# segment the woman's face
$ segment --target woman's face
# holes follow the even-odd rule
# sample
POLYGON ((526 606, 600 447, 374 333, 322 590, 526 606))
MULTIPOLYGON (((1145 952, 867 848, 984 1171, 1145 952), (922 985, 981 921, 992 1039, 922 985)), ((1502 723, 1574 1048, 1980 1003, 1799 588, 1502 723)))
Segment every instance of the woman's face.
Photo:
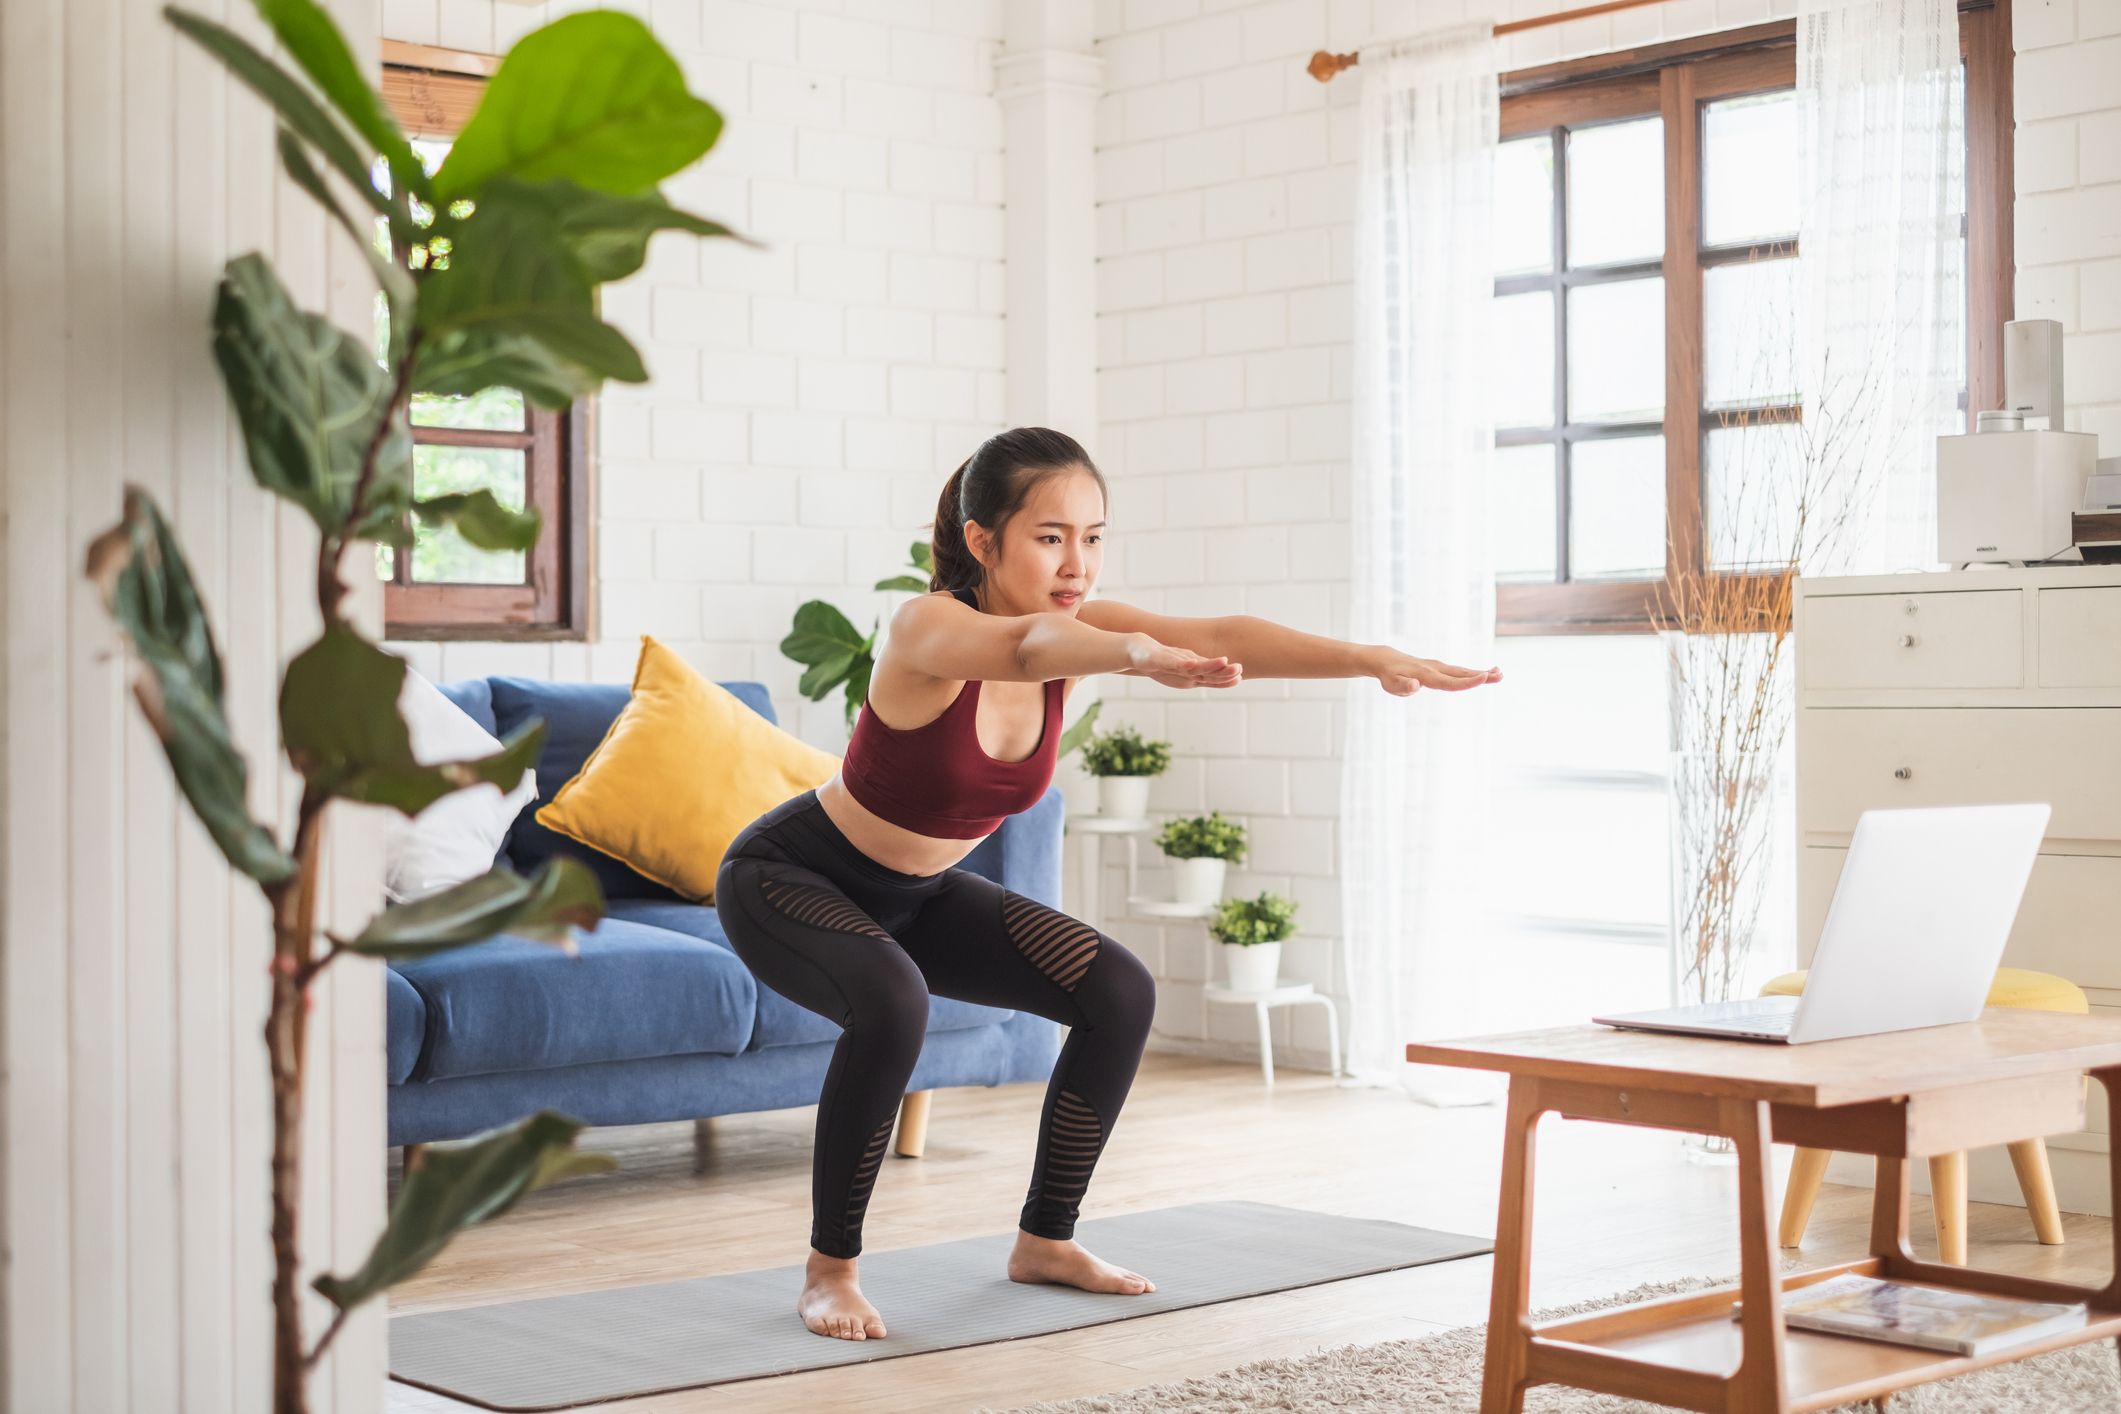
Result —
POLYGON ((1019 614, 1047 611, 1074 613, 1096 582, 1102 567, 1105 502, 1097 480, 1086 468, 1078 467, 1042 480, 1029 493, 1022 508, 1006 522, 998 540, 973 521, 966 526, 968 545, 986 569, 986 605, 991 612, 1019 614))

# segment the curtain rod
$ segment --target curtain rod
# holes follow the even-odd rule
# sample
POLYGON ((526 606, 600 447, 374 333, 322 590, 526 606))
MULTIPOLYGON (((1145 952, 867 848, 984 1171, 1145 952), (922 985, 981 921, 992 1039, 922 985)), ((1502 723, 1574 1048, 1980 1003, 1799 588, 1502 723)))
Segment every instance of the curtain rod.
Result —
MULTIPOLYGON (((1492 32, 1496 37, 1662 2, 1662 0, 1603 0, 1603 2, 1542 16, 1496 24, 1492 32)), ((1320 83, 1330 82, 1336 75, 1359 64, 1359 52, 1336 54, 1322 50, 1314 53, 1307 66, 1307 72, 1320 83)))

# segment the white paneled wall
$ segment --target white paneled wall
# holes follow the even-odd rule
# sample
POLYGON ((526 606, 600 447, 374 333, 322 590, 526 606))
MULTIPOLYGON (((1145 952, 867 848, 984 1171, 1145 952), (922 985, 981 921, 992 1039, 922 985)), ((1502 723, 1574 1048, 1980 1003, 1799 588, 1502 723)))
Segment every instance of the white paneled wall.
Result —
MULTIPOLYGON (((269 1087, 263 1039, 271 926, 256 886, 235 876, 176 793, 163 754, 131 698, 119 637, 81 569, 87 541, 119 517, 121 482, 138 481, 156 496, 186 546, 223 650, 230 717, 250 764, 252 812, 290 840, 298 782, 278 761, 275 707, 281 664, 315 637, 315 534, 306 516, 259 491, 248 476, 208 344, 210 311, 222 262, 248 249, 267 251, 300 302, 364 328, 372 278, 354 245, 276 171, 268 113, 141 0, 9 0, 0 11, 0 506, 5 524, 0 632, 5 732, 0 747, 0 982, 6 1075, 0 1093, 0 1407, 26 1414, 265 1410, 270 1396, 269 1087)), ((378 969, 357 963, 327 974, 310 1020, 303 1275, 358 1265, 383 1223, 385 1184, 382 982, 378 969)), ((380 856, 373 822, 341 814, 328 837, 322 926, 356 927, 380 900, 380 856)), ((379 1307, 350 1323, 311 1382, 317 1411, 375 1409, 384 1365, 379 1307)), ((358 49, 374 52, 375 7, 353 0, 331 6, 358 49)), ((242 0, 196 0, 196 7, 269 45, 252 7, 242 0)), ((352 608, 370 632, 380 627, 380 593, 360 583, 352 608)), ((308 1331, 321 1332, 329 1308, 309 1293, 308 1331)))
MULTIPOLYGON (((685 67, 691 87, 724 112, 726 132, 706 160, 664 187, 675 202, 762 239, 767 250, 660 235, 642 273, 604 293, 603 312, 642 349, 653 380, 640 387, 609 385, 598 410, 595 640, 587 644, 393 643, 430 677, 497 673, 611 681, 629 680, 643 631, 658 636, 712 678, 765 681, 783 722, 808 741, 838 751, 846 738, 839 693, 812 704, 795 692, 802 668, 777 651, 800 602, 827 597, 865 630, 904 598, 871 587, 904 565, 908 544, 925 537, 943 481, 983 438, 1003 426, 1002 106, 994 96, 993 65, 1002 37, 1001 0, 894 0, 866 5, 661 1, 636 8, 685 67)), ((565 7, 464 0, 384 0, 386 37, 494 52, 565 7)))

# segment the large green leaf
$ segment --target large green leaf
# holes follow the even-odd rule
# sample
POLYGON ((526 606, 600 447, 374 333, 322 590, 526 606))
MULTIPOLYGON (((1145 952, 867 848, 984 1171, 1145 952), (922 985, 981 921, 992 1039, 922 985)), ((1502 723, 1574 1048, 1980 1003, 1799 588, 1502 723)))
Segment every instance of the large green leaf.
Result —
POLYGON ((750 245, 758 244, 719 223, 674 209, 655 189, 632 193, 615 193, 592 189, 562 177, 534 184, 499 178, 489 185, 480 201, 501 200, 542 209, 554 219, 588 279, 595 284, 622 279, 638 271, 645 261, 649 238, 658 231, 675 230, 703 237, 726 237, 750 245))
POLYGON ((490 180, 505 176, 532 183, 559 176, 605 192, 639 192, 689 165, 714 145, 722 118, 711 105, 687 93, 679 66, 638 19, 611 9, 570 14, 523 37, 507 53, 434 179, 440 198, 479 197, 490 180))
POLYGON ((1058 746, 1057 755, 1062 757, 1079 748, 1092 732, 1103 701, 1092 701, 1074 724, 1064 733, 1058 746))
POLYGON ((422 1269, 463 1229, 506 1213, 523 1195, 571 1176, 614 1170, 617 1161, 609 1154, 575 1151, 572 1146, 583 1124, 569 1116, 545 1109, 518 1123, 461 1141, 430 1143, 409 1167, 383 1233, 361 1269, 349 1277, 323 1275, 312 1282, 315 1289, 342 1310, 355 1307, 422 1269))
POLYGON ((219 59, 227 69, 272 106, 286 125, 312 146, 380 213, 391 214, 390 204, 372 185, 367 162, 345 131, 299 81, 233 31, 201 15, 172 5, 161 11, 170 24, 219 59))
MULTIPOLYGON (((648 374, 636 351, 622 334, 596 317, 590 282, 552 210, 541 200, 504 187, 481 200, 473 214, 449 228, 454 247, 448 269, 430 272, 422 282, 419 313, 424 336, 476 335, 529 340, 563 369, 570 365, 591 377, 645 383, 648 374)), ((433 354, 423 347, 420 358, 447 358, 456 347, 438 343, 433 354)), ((439 391, 425 372, 417 379, 422 391, 439 391)))
POLYGON ((604 897, 594 874, 578 860, 554 856, 528 880, 504 866, 433 895, 387 909, 345 946, 367 956, 389 959, 417 957, 452 949, 505 933, 558 944, 571 954, 576 951, 573 928, 593 928, 604 915, 604 897))
POLYGON ((401 410, 392 409, 390 381, 363 344, 323 318, 297 310, 265 260, 254 252, 231 261, 225 270, 215 311, 214 351, 244 433, 251 469, 261 485, 304 506, 326 534, 375 539, 400 536, 411 492, 411 436, 401 410), (364 457, 382 418, 389 418, 360 516, 354 518, 352 501, 364 457))
POLYGON ((819 700, 834 686, 846 678, 855 660, 852 650, 835 653, 812 663, 799 678, 798 691, 810 700, 819 700))
POLYGON ((428 336, 417 354, 411 385, 412 392, 445 395, 471 395, 496 386, 515 388, 546 409, 565 410, 579 397, 595 391, 602 379, 581 366, 557 357, 533 339, 488 328, 473 328, 428 336))
POLYGON ((899 575, 877 581, 873 587, 877 590, 923 593, 928 592, 928 581, 909 575, 899 575))
POLYGON ((851 655, 863 649, 865 640, 837 608, 824 600, 809 600, 796 610, 791 633, 779 645, 781 653, 797 662, 815 664, 841 653, 851 655))
POLYGON ((861 707, 866 701, 875 660, 869 651, 857 655, 849 672, 844 699, 846 720, 851 727, 861 707))
POLYGON ((127 484, 122 521, 93 540, 85 569, 144 665, 134 680, 134 693, 162 745, 181 790, 231 865, 262 884, 279 883, 294 874, 296 864, 247 810, 247 763, 235 747, 224 710, 222 669, 206 616, 184 557, 159 510, 144 489, 127 484))
POLYGON ((409 190, 431 201, 432 191, 423 167, 328 14, 311 0, 254 0, 258 11, 319 90, 389 164, 395 190, 409 190))
POLYGON ((415 502, 413 509, 422 522, 435 527, 453 526, 466 542, 478 549, 496 551, 526 551, 535 546, 540 526, 540 513, 532 506, 519 511, 503 506, 488 488, 471 492, 444 494, 415 502))
POLYGON ((409 816, 455 790, 487 781, 508 792, 536 762, 545 731, 543 721, 532 719, 503 741, 503 751, 487 757, 424 765, 414 758, 407 729, 396 708, 406 669, 404 660, 375 646, 346 624, 336 623, 289 664, 281 683, 280 716, 283 743, 293 764, 313 786, 346 799, 392 807, 409 816))

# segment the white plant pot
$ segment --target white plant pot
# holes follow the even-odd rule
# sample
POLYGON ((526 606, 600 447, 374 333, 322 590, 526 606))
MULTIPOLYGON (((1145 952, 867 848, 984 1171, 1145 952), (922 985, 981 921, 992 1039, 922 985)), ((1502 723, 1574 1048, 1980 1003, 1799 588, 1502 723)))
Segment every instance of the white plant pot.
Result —
POLYGON ((1102 816, 1119 819, 1141 819, 1146 817, 1148 794, 1152 776, 1104 776, 1098 778, 1098 813, 1102 816))
POLYGON ((1228 984, 1234 991, 1270 991, 1276 984, 1281 946, 1279 942, 1248 944, 1220 943, 1225 958, 1228 984))
POLYGON ((1175 902, 1205 905, 1221 902, 1228 861, 1216 856, 1172 860, 1175 902))

